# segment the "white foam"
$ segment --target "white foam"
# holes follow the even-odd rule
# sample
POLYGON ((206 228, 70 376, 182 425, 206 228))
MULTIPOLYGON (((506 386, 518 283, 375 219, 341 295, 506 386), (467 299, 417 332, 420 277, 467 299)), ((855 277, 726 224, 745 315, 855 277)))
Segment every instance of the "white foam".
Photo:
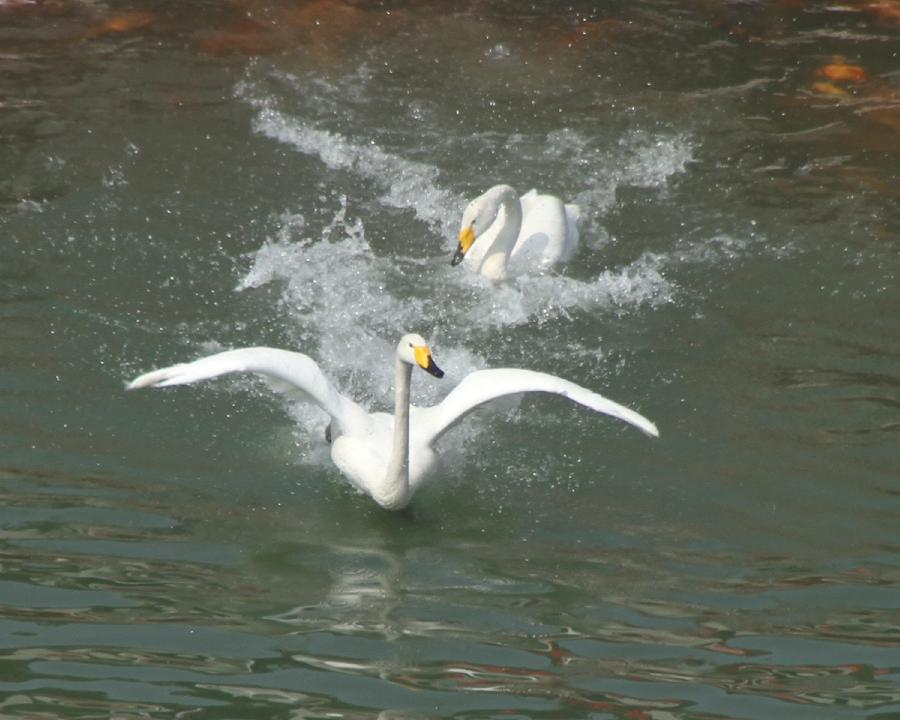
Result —
MULTIPOLYGON (((273 71, 263 80, 244 80, 236 94, 255 108, 253 131, 321 161, 327 168, 348 172, 380 190, 379 202, 387 207, 409 209, 440 237, 449 254, 436 260, 420 256, 415 244, 392 252, 391 256, 375 255, 366 241, 364 222, 339 213, 327 227, 306 229, 301 218, 286 213, 279 233, 256 253, 252 267, 240 283, 243 289, 280 281, 284 311, 296 322, 298 339, 314 339, 321 361, 339 366, 348 378, 370 376, 363 366, 391 354, 397 334, 407 330, 438 334, 447 325, 459 352, 476 344, 498 328, 541 322, 565 322, 576 312, 630 312, 678 301, 676 270, 686 263, 701 262, 713 265, 741 249, 739 241, 720 238, 686 243, 673 239, 671 252, 643 253, 630 263, 597 271, 590 278, 578 273, 579 267, 598 267, 589 254, 600 252, 607 238, 602 214, 615 204, 617 188, 628 186, 664 190, 673 177, 685 172, 695 153, 691 138, 683 134, 630 132, 618 141, 605 141, 566 127, 541 135, 497 134, 461 137, 451 141, 468 152, 501 153, 522 164, 551 169, 554 177, 575 190, 567 195, 583 207, 582 248, 573 260, 573 267, 558 273, 520 277, 499 286, 448 265, 465 197, 443 186, 438 167, 389 152, 367 137, 351 137, 354 110, 365 98, 369 74, 361 71, 345 79, 300 78, 273 71), (273 79, 312 99, 308 110, 285 112, 279 92, 267 94, 265 83, 273 79), (354 101, 343 106, 348 118, 340 132, 322 127, 330 115, 318 113, 319 103, 347 97, 354 101), (347 347, 371 347, 366 356, 347 357, 347 347)), ((392 379, 387 369, 370 388, 372 398, 384 401, 392 379)), ((464 366, 481 366, 477 355, 464 359, 464 366)))
MULTIPOLYGON (((586 281, 551 272, 538 275, 523 275, 501 284, 480 280, 470 283, 465 307, 472 306, 465 314, 466 321, 482 330, 544 322, 565 321, 573 312, 634 310, 642 306, 654 307, 673 301, 677 289, 663 275, 664 258, 645 253, 639 259, 625 267, 601 272, 595 279, 586 281)), ((460 280, 470 280, 466 276, 460 280)))
POLYGON ((620 173, 620 182, 634 186, 659 189, 664 187, 673 176, 683 173, 688 163, 693 160, 693 146, 683 135, 665 136, 651 136, 639 131, 628 135, 620 141, 620 145, 625 149, 629 156, 626 163, 620 173))
MULTIPOLYGON (((279 279, 284 283, 283 302, 286 311, 296 319, 299 334, 327 343, 319 351, 324 361, 340 362, 339 351, 353 341, 374 344, 385 357, 390 349, 386 347, 401 330, 425 331, 445 325, 448 306, 466 329, 454 336, 469 341, 497 328, 565 318, 574 311, 636 308, 644 305, 657 306, 673 300, 676 290, 663 273, 666 257, 647 255, 624 267, 605 270, 593 279, 580 279, 556 273, 519 277, 514 281, 498 285, 449 266, 449 255, 436 261, 418 257, 376 257, 368 246, 362 221, 346 219, 346 201, 318 237, 301 235, 306 226, 303 217, 285 212, 275 239, 265 243, 255 255, 253 266, 239 284, 242 289, 258 287, 279 279), (413 295, 400 298, 391 294, 388 288, 411 285, 405 275, 416 277, 413 295)), ((420 217, 444 218, 437 224, 447 224, 455 217, 460 198, 435 186, 436 171, 371 148, 361 147, 332 133, 314 128, 263 106, 256 120, 257 128, 266 135, 289 143, 300 151, 314 153, 330 166, 361 172, 364 176, 393 177, 392 192, 407 199, 392 206, 411 205, 425 197, 416 210, 420 217)), ((554 135, 549 152, 571 157, 585 150, 587 140, 576 133, 561 132, 554 135)), ((390 386, 389 373, 382 378, 382 387, 390 386)), ((678 166, 673 158, 668 167, 678 166)), ((476 358, 470 366, 481 365, 476 358)))
MULTIPOLYGON (((330 81, 316 76, 297 76, 272 69, 262 78, 248 78, 237 85, 236 95, 258 110, 252 124, 255 132, 288 145, 302 154, 317 158, 329 169, 346 171, 377 185, 382 193, 378 200, 387 207, 407 209, 441 235, 448 247, 454 243, 462 209, 471 197, 497 182, 509 182, 514 178, 486 176, 481 186, 469 189, 465 196, 441 186, 440 168, 382 149, 371 136, 353 137, 322 126, 331 123, 338 107, 346 120, 341 127, 357 125, 365 133, 366 123, 353 117, 355 107, 372 103, 366 95, 372 74, 364 64, 355 72, 330 81), (303 114, 281 109, 281 98, 296 95, 314 100, 304 104, 303 114), (290 93, 265 91, 270 84, 290 87, 290 93)), ((568 201, 575 201, 582 207, 587 243, 605 238, 601 214, 614 205, 617 187, 630 186, 664 189, 671 177, 683 172, 693 157, 693 146, 689 137, 680 133, 652 134, 641 131, 629 132, 616 143, 605 143, 567 127, 536 135, 493 133, 450 138, 445 127, 424 127, 425 135, 439 137, 455 146, 460 156, 482 155, 493 159, 493 167, 541 168, 523 181, 522 193, 532 186, 562 195, 568 201)), ((420 124, 435 125, 436 121, 425 115, 418 118, 420 124)))
POLYGON ((456 224, 465 201, 460 196, 437 187, 438 170, 432 166, 402 158, 382 150, 373 141, 363 144, 355 143, 335 132, 317 128, 303 120, 285 114, 269 107, 262 107, 253 122, 253 129, 263 135, 290 145, 299 152, 318 157, 328 168, 347 170, 376 183, 383 189, 383 194, 379 199, 385 206, 412 210, 418 218, 444 234, 456 224))
POLYGON ((44 203, 28 199, 21 199, 17 205, 17 210, 21 213, 40 213, 44 211, 44 203))
MULTIPOLYGON (((381 357, 389 356, 396 333, 407 330, 426 331, 446 324, 445 307, 466 327, 453 335, 464 343, 480 340, 488 330, 537 322, 564 322, 573 312, 628 312, 675 302, 679 293, 671 272, 686 262, 699 261, 713 263, 738 249, 738 241, 711 240, 708 247, 700 242, 665 253, 644 253, 628 265, 605 269, 592 278, 574 277, 575 271, 526 276, 498 285, 448 266, 449 257, 437 260, 408 256, 376 257, 367 245, 361 220, 350 223, 341 214, 317 237, 298 238, 290 227, 260 249, 241 287, 254 287, 279 279, 285 283, 284 301, 287 311, 296 318, 301 331, 327 345, 319 350, 326 362, 340 362, 340 350, 352 342, 370 344, 381 357), (394 297, 388 288, 410 286, 405 274, 418 277, 410 296, 394 297), (335 231, 348 235, 338 243, 330 240, 335 231)), ((329 168, 349 171, 384 188, 380 201, 389 207, 410 209, 443 236, 446 247, 452 246, 464 198, 441 187, 437 168, 384 151, 372 142, 353 141, 336 132, 315 127, 314 123, 273 108, 271 98, 250 100, 258 110, 253 126, 257 132, 319 159, 329 168)), ((607 237, 597 217, 615 202, 615 190, 623 185, 663 189, 672 177, 684 172, 694 153, 690 139, 682 135, 654 136, 634 131, 612 146, 601 147, 579 131, 560 129, 540 138, 516 138, 523 153, 543 153, 543 162, 557 162, 584 184, 576 199, 595 220, 583 235, 589 237, 579 255, 598 251, 607 237)), ((388 372, 381 376, 374 396, 384 401, 391 379, 388 372)), ((343 361, 350 375, 367 373, 343 361)), ((480 366, 477 356, 470 365, 480 366)), ((283 218, 286 227, 293 216, 283 218)))
POLYGON ((689 162, 693 161, 693 145, 689 137, 683 134, 653 135, 638 131, 629 132, 612 146, 600 144, 575 130, 565 128, 547 134, 545 141, 545 156, 562 164, 574 175, 569 182, 583 188, 578 194, 577 200, 593 212, 608 209, 615 201, 615 189, 621 186, 630 186, 663 189, 671 178, 684 172, 689 162))
MULTIPOLYGON (((432 336, 432 342, 437 342, 441 334, 432 332, 443 320, 426 297, 396 296, 388 289, 402 284, 405 268, 389 257, 377 257, 369 249, 362 220, 348 219, 344 204, 323 233, 324 239, 289 238, 292 232, 303 232, 294 215, 284 214, 277 238, 266 242, 254 255, 252 266, 239 283, 238 290, 257 288, 275 282, 281 285, 281 308, 290 318, 290 331, 304 350, 356 391, 355 397, 389 408, 392 397, 394 347, 402 333, 413 331, 432 336)), ((454 368, 466 371, 483 366, 483 362, 463 349, 448 348, 444 356, 452 359, 454 368)), ((421 393, 414 387, 413 401, 430 402, 443 393, 419 382, 421 393)), ((427 267, 416 267, 416 273, 425 289, 431 285, 427 267)))

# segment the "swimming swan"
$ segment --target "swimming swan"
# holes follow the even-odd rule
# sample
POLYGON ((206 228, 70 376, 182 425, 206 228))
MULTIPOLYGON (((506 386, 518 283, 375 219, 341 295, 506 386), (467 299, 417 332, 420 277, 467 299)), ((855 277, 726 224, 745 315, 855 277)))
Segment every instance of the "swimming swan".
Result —
POLYGON ((595 411, 624 420, 652 436, 659 436, 656 426, 640 414, 573 383, 549 374, 520 369, 489 369, 471 372, 439 403, 431 407, 411 407, 409 400, 412 366, 418 366, 438 378, 444 374, 435 364, 425 340, 417 334, 407 334, 397 345, 395 365, 395 414, 366 412, 360 405, 339 393, 313 360, 302 353, 264 347, 255 347, 232 350, 143 374, 128 384, 128 389, 189 384, 234 372, 252 372, 266 377, 276 389, 316 404, 330 415, 333 440, 330 457, 350 482, 386 509, 397 510, 407 506, 415 492, 434 469, 438 458, 434 445, 441 435, 475 408, 496 398, 524 392, 555 393, 595 411))
POLYGON ((467 267, 491 279, 498 279, 534 268, 541 269, 570 260, 578 244, 577 222, 580 212, 577 205, 565 204, 557 197, 532 190, 519 198, 515 190, 507 185, 496 185, 468 204, 463 214, 458 245, 450 264, 455 266, 465 260, 467 267))

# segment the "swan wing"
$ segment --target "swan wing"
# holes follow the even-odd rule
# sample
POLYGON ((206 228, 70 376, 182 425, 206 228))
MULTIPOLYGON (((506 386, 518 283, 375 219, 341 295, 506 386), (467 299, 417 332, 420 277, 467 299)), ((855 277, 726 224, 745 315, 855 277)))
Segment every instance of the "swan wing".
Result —
POLYGON ((555 394, 593 410, 622 420, 638 428, 648 435, 657 437, 659 434, 655 424, 640 414, 579 385, 550 374, 522 369, 488 369, 474 372, 465 377, 439 404, 429 408, 418 408, 414 417, 417 431, 431 444, 467 414, 485 403, 505 396, 528 392, 539 392, 555 394))
POLYGON ((574 251, 571 232, 574 227, 570 222, 570 217, 566 207, 558 197, 546 194, 538 195, 533 191, 520 199, 523 212, 523 217, 518 237, 511 254, 511 260, 518 266, 524 265, 531 267, 540 265, 547 266, 568 260, 574 251))
POLYGON ((522 212, 522 216, 524 217, 534 208, 534 203, 539 196, 537 189, 532 188, 527 192, 520 196, 520 204, 522 212))
POLYGON ((313 402, 329 414, 344 433, 368 421, 368 413, 356 403, 339 393, 315 362, 305 354, 266 347, 251 347, 222 352, 187 363, 173 365, 141 375, 126 386, 128 390, 150 387, 164 387, 190 384, 231 373, 252 373, 265 377, 273 388, 296 399, 313 402))

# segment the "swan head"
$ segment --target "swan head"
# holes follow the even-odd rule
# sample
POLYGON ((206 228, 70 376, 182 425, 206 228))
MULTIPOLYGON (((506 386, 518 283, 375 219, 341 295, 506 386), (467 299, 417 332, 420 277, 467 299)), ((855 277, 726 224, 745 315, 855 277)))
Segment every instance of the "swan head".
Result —
POLYGON ((457 248, 451 260, 451 265, 456 266, 461 262, 476 240, 493 224, 500 214, 508 208, 510 203, 519 203, 518 197, 514 189, 507 185, 496 185, 469 203, 463 214, 457 248))
POLYGON ((397 347, 397 357, 402 361, 410 365, 419 367, 437 378, 443 377, 444 373, 434 362, 429 346, 421 335, 413 333, 403 336, 397 347))

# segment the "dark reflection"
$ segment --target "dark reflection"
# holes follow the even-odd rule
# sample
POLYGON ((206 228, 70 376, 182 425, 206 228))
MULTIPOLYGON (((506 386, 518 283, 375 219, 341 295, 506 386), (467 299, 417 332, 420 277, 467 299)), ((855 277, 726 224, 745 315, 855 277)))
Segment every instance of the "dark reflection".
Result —
POLYGON ((781 379, 782 384, 789 388, 832 387, 876 387, 892 388, 900 387, 900 378, 888 375, 845 370, 834 368, 798 368, 784 370, 781 379))
POLYGON ((759 693, 792 703, 824 705, 838 705, 863 709, 871 709, 896 703, 900 698, 900 691, 893 690, 885 683, 876 683, 878 676, 889 675, 892 670, 856 665, 832 667, 812 666, 799 666, 781 667, 761 664, 748 666, 740 665, 722 669, 722 674, 726 677, 733 674, 733 679, 723 679, 723 686, 731 692, 746 693, 759 693))
MULTIPOLYGON (((10 470, 4 473, 6 505, 35 513, 4 528, 4 580, 32 585, 33 607, 0 604, 0 622, 14 631, 3 652, 10 666, 0 687, 15 694, 32 678, 61 685, 25 706, 3 706, 10 716, 62 706, 114 713, 136 691, 139 707, 172 710, 228 705, 234 709, 290 707, 362 717, 384 707, 374 703, 365 713, 350 699, 374 682, 396 707, 381 717, 414 717, 436 701, 451 709, 505 708, 539 716, 544 711, 580 717, 602 712, 618 718, 655 717, 664 712, 687 718, 741 717, 739 697, 755 694, 780 702, 878 709, 900 701, 891 681, 899 667, 875 663, 769 662, 798 639, 832 643, 832 654, 854 657, 866 646, 886 659, 899 638, 895 604, 859 611, 833 600, 838 589, 866 603, 865 591, 898 591, 900 580, 892 568, 875 563, 811 572, 789 557, 766 556, 743 575, 702 579, 705 565, 715 569, 733 564, 727 557, 673 557, 668 591, 655 584, 635 585, 633 575, 616 593, 614 576, 597 583, 593 555, 547 546, 540 550, 558 558, 553 579, 535 579, 529 567, 549 565, 534 554, 525 562, 507 557, 503 547, 468 542, 435 545, 433 532, 407 518, 394 523, 381 514, 359 517, 342 544, 316 538, 317 527, 297 528, 289 511, 269 510, 269 536, 255 526, 257 550, 239 566, 103 554, 104 543, 118 537, 151 551, 161 532, 137 507, 180 517, 165 534, 172 541, 231 535, 247 518, 227 529, 205 520, 189 534, 179 529, 201 506, 186 512, 125 484, 102 478, 71 478, 51 472, 40 478, 10 470), (131 508, 133 520, 143 517, 144 528, 42 520, 78 502, 98 514, 111 507, 131 508), (684 687, 716 688, 736 697, 733 715, 704 714, 684 687), (69 606, 41 606, 42 588, 71 590, 69 606), (306 544, 276 540, 291 525, 310 536, 306 544), (800 622, 811 603, 826 608, 822 622, 800 622), (103 592, 122 601, 79 606, 78 592, 95 602, 103 592), (89 538, 98 552, 69 542, 89 538), (744 646, 758 637, 771 644, 763 648, 744 646), (139 698, 153 694, 168 699, 154 703, 139 698), (90 689, 97 679, 105 684, 102 694, 90 689), (52 541, 54 549, 42 550, 38 541, 52 541), (682 566, 694 562, 695 580, 682 566)), ((607 560, 624 569, 629 551, 606 550, 607 560)), ((204 518, 222 517, 214 500, 205 504, 204 518)))

